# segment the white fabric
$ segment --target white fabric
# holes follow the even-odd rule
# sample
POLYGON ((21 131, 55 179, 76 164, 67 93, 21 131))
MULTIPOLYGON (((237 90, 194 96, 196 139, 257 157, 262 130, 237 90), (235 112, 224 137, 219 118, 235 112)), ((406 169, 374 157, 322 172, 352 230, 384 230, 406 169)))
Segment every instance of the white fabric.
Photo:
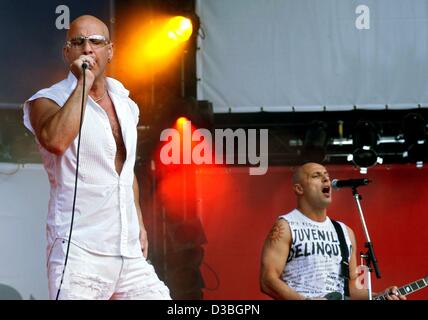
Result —
MULTIPOLYGON (((91 253, 75 245, 71 244, 70 246, 67 265, 59 297, 60 300, 81 300, 85 299, 94 300, 94 299, 101 300, 113 299, 118 300, 145 300, 149 299, 164 300, 171 300, 169 290, 165 285, 157 276, 152 265, 147 262, 144 257, 134 258, 115 257, 99 255, 91 253)), ((64 265, 64 260, 67 248, 67 241, 59 239, 53 245, 48 259, 49 299, 55 299, 57 294, 64 265)))
MULTIPOLYGON (((340 243, 334 226, 329 218, 322 222, 317 222, 310 219, 300 212, 297 208, 289 213, 278 218, 285 219, 289 224, 292 236, 292 243, 286 265, 281 278, 293 289, 306 297, 321 297, 332 292, 338 292, 344 295, 344 280, 340 275, 340 263, 342 259, 340 248, 340 243)), ((348 247, 350 258, 352 251, 352 246, 346 226, 343 223, 339 222, 343 230, 348 247)))
POLYGON ((198 79, 198 100, 211 100, 215 112, 258 112, 262 110, 271 112, 306 111, 338 110, 350 110, 355 106, 360 109, 375 109, 417 107, 419 103, 425 109, 428 105, 428 0, 405 1, 401 0, 367 0, 363 2, 330 0, 197 0, 197 13, 200 18, 203 37, 198 37, 197 67, 198 79), (370 11, 370 29, 359 30, 356 26, 356 21, 361 14, 355 12, 360 4, 366 5, 370 11))
MULTIPOLYGON (((34 299, 39 300, 48 298, 48 291, 46 273, 46 261, 45 257, 46 241, 44 234, 46 223, 46 210, 49 197, 49 183, 44 169, 41 164, 29 164, 7 163, 0 162, 0 250, 2 258, 0 262, 0 286, 4 284, 12 287, 19 292, 23 299, 34 299)), ((0 300, 5 299, 4 292, 0 291, 0 300)))
MULTIPOLYGON (((108 93, 113 101, 121 128, 125 146, 127 151, 127 156, 120 176, 116 173, 115 164, 116 145, 107 114, 102 108, 89 97, 86 107, 81 139, 79 172, 74 224, 72 234, 72 243, 97 254, 131 257, 141 257, 142 253, 139 238, 139 226, 132 188, 133 182, 137 135, 136 126, 138 122, 139 110, 136 104, 128 97, 129 93, 120 82, 111 78, 107 78, 108 93)), ((48 174, 51 187, 47 223, 47 233, 48 251, 56 238, 68 239, 70 225, 73 199, 77 148, 77 137, 61 157, 50 153, 37 142, 40 150, 45 168, 48 174)), ((24 103, 24 125, 34 133, 29 119, 30 107, 29 102, 38 98, 44 97, 52 100, 62 107, 76 86, 78 79, 70 72, 67 78, 49 88, 41 90, 24 103)))

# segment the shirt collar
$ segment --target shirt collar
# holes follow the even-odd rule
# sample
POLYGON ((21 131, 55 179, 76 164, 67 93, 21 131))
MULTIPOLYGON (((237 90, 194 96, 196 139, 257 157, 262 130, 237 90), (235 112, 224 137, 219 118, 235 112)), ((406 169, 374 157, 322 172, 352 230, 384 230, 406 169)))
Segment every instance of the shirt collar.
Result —
MULTIPOLYGON (((108 90, 113 93, 124 97, 128 97, 129 95, 129 91, 124 87, 122 83, 115 79, 108 77, 106 77, 107 87, 108 90)), ((66 81, 67 83, 67 87, 72 89, 73 91, 77 84, 77 79, 74 74, 70 71, 68 74, 66 81)))

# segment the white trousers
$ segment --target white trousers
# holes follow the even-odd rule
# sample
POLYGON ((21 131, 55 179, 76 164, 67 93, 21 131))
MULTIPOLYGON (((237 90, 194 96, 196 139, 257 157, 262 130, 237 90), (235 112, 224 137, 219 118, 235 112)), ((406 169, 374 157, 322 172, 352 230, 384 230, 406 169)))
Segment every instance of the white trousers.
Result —
MULTIPOLYGON (((144 257, 138 258, 127 258, 119 256, 110 256, 98 255, 87 251, 71 243, 70 246, 67 265, 63 281, 58 299, 99 299, 103 300, 112 299, 122 300, 134 299, 171 300, 169 290, 165 285, 157 276, 153 267, 148 263, 144 257)), ((67 240, 57 239, 53 245, 49 255, 47 265, 48 271, 49 293, 50 299, 55 299, 61 279, 67 247, 67 240)))

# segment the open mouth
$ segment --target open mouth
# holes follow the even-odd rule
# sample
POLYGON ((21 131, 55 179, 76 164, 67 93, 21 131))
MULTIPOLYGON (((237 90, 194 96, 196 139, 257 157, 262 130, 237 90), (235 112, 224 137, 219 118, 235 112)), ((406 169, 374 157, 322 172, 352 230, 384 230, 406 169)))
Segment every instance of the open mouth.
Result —
POLYGON ((326 196, 330 196, 330 192, 331 188, 328 186, 327 186, 322 189, 322 193, 326 196))

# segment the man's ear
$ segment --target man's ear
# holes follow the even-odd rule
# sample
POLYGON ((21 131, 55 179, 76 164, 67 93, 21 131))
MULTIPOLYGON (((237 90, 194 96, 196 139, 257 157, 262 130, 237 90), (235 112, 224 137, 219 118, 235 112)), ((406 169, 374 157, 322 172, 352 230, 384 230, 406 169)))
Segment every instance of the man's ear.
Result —
POLYGON ((294 184, 293 187, 294 192, 298 195, 303 195, 303 187, 299 184, 294 184))
POLYGON ((114 52, 113 48, 114 44, 112 43, 110 43, 108 50, 108 62, 111 62, 112 58, 113 58, 114 52))
POLYGON ((62 55, 64 63, 69 64, 67 56, 68 51, 68 47, 66 46, 64 46, 62 51, 62 55))

